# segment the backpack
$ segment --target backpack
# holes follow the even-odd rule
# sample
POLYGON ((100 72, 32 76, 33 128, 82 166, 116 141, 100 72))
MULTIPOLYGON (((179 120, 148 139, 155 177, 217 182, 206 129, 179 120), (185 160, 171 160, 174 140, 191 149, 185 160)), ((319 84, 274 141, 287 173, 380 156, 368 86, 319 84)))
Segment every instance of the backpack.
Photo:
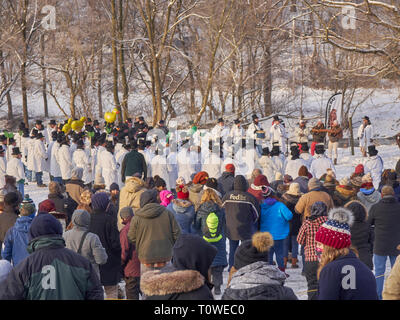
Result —
POLYGON ((211 212, 207 215, 205 226, 204 224, 202 232, 203 234, 203 239, 207 241, 208 242, 216 242, 220 241, 223 237, 222 232, 223 234, 223 222, 218 216, 215 212, 211 212))

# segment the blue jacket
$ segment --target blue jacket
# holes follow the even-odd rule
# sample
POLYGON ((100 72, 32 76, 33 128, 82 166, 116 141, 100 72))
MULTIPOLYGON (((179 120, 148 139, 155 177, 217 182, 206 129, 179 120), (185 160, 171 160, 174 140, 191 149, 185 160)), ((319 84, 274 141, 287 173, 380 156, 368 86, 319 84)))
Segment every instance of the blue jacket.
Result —
POLYGON ((273 198, 267 198, 261 205, 260 231, 265 232, 270 232, 274 240, 282 240, 286 238, 289 234, 289 220, 291 220, 293 216, 292 212, 282 203, 273 198))
POLYGON ((321 271, 318 286, 318 300, 378 300, 375 277, 372 272, 364 263, 360 261, 351 250, 348 255, 340 257, 324 266, 321 271))
POLYGON ((14 267, 17 265, 29 255, 27 248, 29 241, 28 235, 28 231, 34 217, 26 216, 20 216, 16 221, 15 225, 9 229, 6 235, 4 242, 4 246, 1 254, 3 258, 13 263, 14 267))
POLYGON ((194 205, 189 201, 182 200, 178 199, 174 199, 167 207, 167 210, 171 211, 174 215, 174 216, 181 228, 181 233, 185 234, 194 233, 191 229, 192 224, 195 216, 195 212, 194 205))

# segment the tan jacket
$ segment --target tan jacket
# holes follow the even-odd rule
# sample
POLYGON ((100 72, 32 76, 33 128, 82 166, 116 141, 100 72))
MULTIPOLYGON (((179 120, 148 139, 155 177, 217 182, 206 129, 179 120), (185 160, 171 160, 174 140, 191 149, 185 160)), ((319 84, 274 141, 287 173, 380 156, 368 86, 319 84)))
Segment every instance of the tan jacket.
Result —
POLYGON ((195 208, 195 211, 197 211, 200 205, 202 194, 203 188, 204 186, 200 184, 194 184, 189 187, 189 201, 190 201, 194 204, 195 208))
POLYGON ((295 207, 295 211, 302 215, 303 219, 311 215, 311 208, 314 203, 318 201, 322 201, 323 202, 327 205, 328 209, 328 211, 334 207, 334 204, 332 199, 330 195, 327 193, 323 191, 311 191, 301 196, 298 202, 295 207))
MULTIPOLYGON (((140 197, 143 192, 147 190, 144 186, 144 181, 139 178, 135 177, 131 177, 126 180, 125 185, 121 190, 119 199, 119 211, 125 207, 131 207, 134 211, 140 208, 140 197)), ((118 213, 118 230, 120 231, 124 226, 122 223, 119 212, 118 213)))
POLYGON ((395 263, 390 273, 389 277, 385 280, 384 287, 382 294, 383 301, 384 300, 400 300, 400 254, 397 258, 395 263))

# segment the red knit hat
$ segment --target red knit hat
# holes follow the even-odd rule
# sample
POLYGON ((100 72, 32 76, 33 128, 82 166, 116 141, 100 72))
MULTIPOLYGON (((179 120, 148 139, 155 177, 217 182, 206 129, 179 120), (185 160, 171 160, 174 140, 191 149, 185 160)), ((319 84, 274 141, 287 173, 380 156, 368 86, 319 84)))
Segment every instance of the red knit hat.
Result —
POLYGON ((266 176, 261 174, 257 176, 254 180, 254 185, 257 186, 270 186, 270 185, 266 176))
POLYGON ((201 171, 196 174, 193 179, 193 184, 200 184, 204 185, 209 177, 208 173, 204 171, 201 171))
POLYGON ((231 164, 227 164, 225 167, 226 172, 235 173, 235 167, 234 165, 230 163, 231 164))
POLYGON ((355 168, 355 172, 353 173, 357 174, 364 175, 364 166, 361 164, 357 165, 355 168))
POLYGON ((46 212, 48 213, 56 211, 55 203, 51 200, 48 199, 43 201, 39 204, 39 212, 46 212))
POLYGON ((319 228, 315 236, 315 240, 327 246, 332 247, 338 249, 347 248, 351 246, 351 239, 350 226, 352 225, 354 220, 353 213, 349 210, 345 208, 336 208, 329 211, 328 216, 328 220, 323 224, 319 228))
POLYGON ((189 192, 186 186, 182 185, 180 185, 176 187, 177 197, 178 199, 187 200, 189 197, 189 192))

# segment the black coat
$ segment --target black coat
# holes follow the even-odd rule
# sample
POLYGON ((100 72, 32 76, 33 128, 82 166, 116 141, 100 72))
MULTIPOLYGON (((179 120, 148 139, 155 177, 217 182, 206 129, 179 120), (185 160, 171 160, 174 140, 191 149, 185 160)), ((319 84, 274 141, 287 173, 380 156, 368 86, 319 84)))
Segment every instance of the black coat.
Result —
POLYGON ((351 241, 352 245, 356 248, 359 254, 359 259, 364 263, 372 270, 373 268, 373 263, 372 259, 373 255, 373 229, 367 221, 358 221, 356 220, 351 228, 351 241))
POLYGON ((393 196, 386 196, 371 207, 368 214, 368 223, 375 226, 374 230, 375 236, 373 253, 382 256, 397 256, 400 252, 397 247, 400 243, 400 204, 393 196))
POLYGON ((105 249, 108 256, 106 264, 99 266, 100 270, 100 276, 102 285, 109 286, 118 284, 121 278, 121 248, 119 234, 115 219, 110 215, 104 212, 97 210, 92 211, 89 231, 98 235, 102 244, 105 249))
POLYGON ((295 207, 300 197, 301 196, 295 196, 285 193, 282 197, 281 199, 283 202, 292 213, 293 215, 292 219, 289 221, 290 231, 289 235, 297 236, 299 232, 302 223, 301 218, 302 216, 296 212, 295 211, 295 207))
POLYGON ((226 172, 226 171, 222 173, 221 177, 218 178, 218 191, 221 193, 222 197, 227 193, 233 190, 234 178, 234 174, 229 172, 226 172))

